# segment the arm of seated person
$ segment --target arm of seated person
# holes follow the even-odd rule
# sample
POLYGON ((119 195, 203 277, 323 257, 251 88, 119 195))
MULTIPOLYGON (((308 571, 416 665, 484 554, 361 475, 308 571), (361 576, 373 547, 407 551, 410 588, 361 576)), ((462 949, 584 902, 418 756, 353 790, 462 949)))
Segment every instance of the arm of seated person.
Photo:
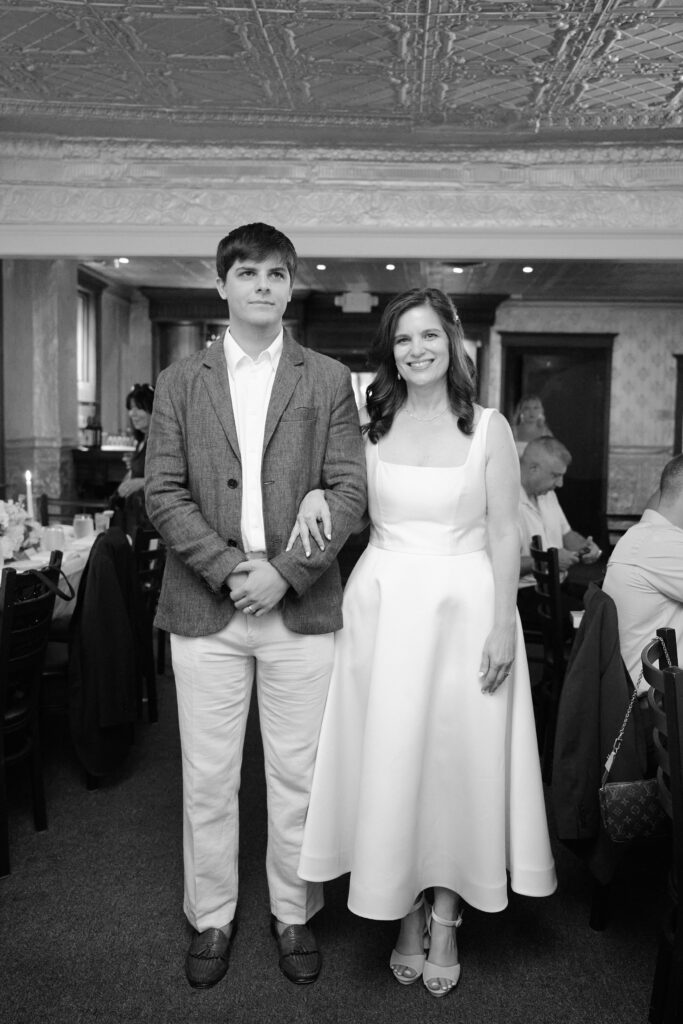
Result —
POLYGON ((128 474, 118 486, 118 492, 121 497, 125 498, 138 491, 144 490, 144 477, 132 477, 128 474))
MULTIPOLYGON (((575 564, 577 560, 587 564, 591 564, 597 561, 600 557, 602 552, 598 545, 594 542, 592 537, 584 537, 576 531, 570 530, 563 537, 564 550, 568 553, 577 556, 568 564, 575 564)), ((561 563, 560 568, 565 568, 561 563)))

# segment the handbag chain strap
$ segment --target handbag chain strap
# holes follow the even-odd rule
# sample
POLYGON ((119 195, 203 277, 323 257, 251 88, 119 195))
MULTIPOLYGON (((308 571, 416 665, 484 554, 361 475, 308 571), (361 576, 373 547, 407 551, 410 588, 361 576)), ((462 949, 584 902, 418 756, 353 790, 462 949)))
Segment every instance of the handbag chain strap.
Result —
MULTIPOLYGON (((622 724, 611 751, 606 760, 604 768, 604 772, 601 785, 604 785, 612 768, 614 761, 622 743, 626 727, 633 708, 638 696, 638 688, 643 678, 643 670, 641 666, 641 669, 638 680, 635 686, 622 724)), ((653 642, 660 643, 667 665, 671 668, 671 662, 668 650, 666 645, 660 637, 655 637, 653 642)))

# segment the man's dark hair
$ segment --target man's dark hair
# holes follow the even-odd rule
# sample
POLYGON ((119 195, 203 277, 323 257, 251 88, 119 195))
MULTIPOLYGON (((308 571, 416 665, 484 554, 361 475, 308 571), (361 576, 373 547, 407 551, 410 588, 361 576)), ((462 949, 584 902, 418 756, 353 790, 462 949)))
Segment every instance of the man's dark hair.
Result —
POLYGON ((280 231, 269 225, 258 222, 235 228, 219 242, 216 255, 216 266, 218 278, 224 282, 228 271, 235 261, 253 260, 257 262, 262 262, 269 257, 278 256, 288 270, 291 284, 293 284, 297 268, 297 256, 295 248, 289 238, 280 231))

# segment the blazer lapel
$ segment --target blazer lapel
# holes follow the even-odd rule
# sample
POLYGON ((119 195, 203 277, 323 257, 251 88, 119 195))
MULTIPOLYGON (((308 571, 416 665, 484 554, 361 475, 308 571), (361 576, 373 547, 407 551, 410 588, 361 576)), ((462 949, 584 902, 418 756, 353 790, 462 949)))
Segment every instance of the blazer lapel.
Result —
POLYGON ((227 366, 222 340, 213 344, 207 351, 203 361, 203 374, 209 396, 219 420, 225 432, 227 439, 237 458, 241 461, 239 446, 230 390, 227 366))
POLYGON ((263 448, 264 453, 284 410, 285 409, 302 374, 303 354, 301 348, 285 329, 283 344, 283 349, 274 381, 266 417, 263 448))

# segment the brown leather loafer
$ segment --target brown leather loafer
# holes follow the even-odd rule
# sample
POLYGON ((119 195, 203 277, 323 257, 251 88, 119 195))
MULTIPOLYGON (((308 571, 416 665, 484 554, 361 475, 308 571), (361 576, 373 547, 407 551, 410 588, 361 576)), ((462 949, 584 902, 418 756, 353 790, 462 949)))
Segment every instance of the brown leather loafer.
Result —
POLYGON ((278 930, 276 918, 271 916, 271 929, 277 942, 279 954, 279 966, 284 975, 295 984, 310 984, 316 980, 320 972, 322 964, 322 958, 313 935, 309 928, 305 925, 296 924, 285 927, 281 935, 278 930))
POLYGON ((186 975, 190 985, 195 988, 208 989, 221 980, 227 971, 229 962, 230 945, 236 934, 236 921, 233 921, 230 937, 226 937, 225 933, 219 928, 210 928, 194 935, 187 954, 185 963, 186 975))

